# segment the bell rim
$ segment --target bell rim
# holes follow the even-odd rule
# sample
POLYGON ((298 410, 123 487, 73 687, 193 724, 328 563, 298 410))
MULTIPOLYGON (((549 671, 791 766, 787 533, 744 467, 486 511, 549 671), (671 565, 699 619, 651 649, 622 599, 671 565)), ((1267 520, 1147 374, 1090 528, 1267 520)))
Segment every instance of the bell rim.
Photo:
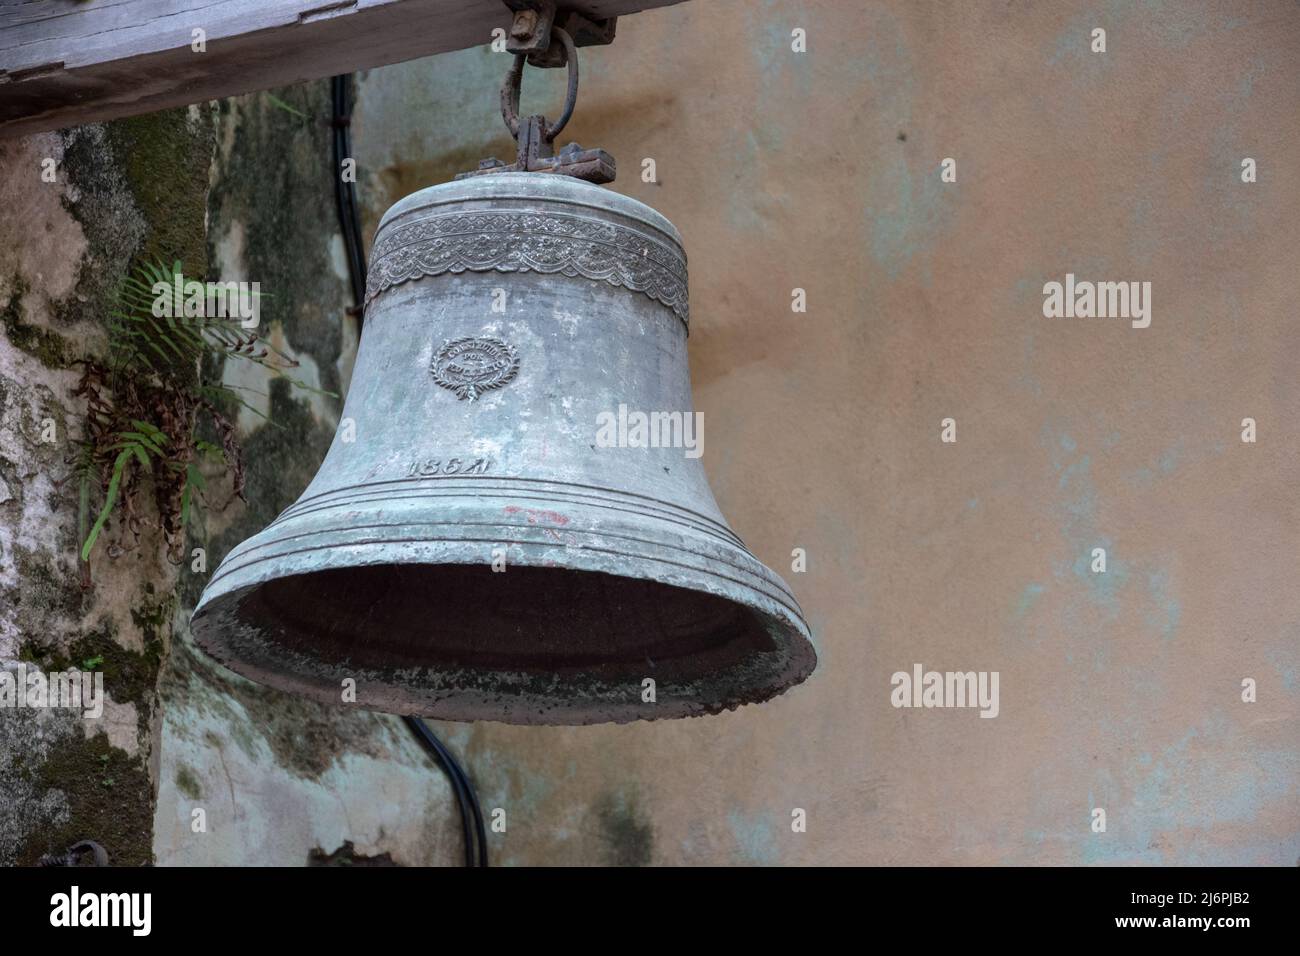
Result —
POLYGON ((529 567, 563 567, 637 578, 611 570, 607 560, 616 559, 647 566, 660 573, 642 575, 660 583, 723 596, 763 612, 774 611, 776 616, 789 617, 806 640, 810 634, 803 611, 788 585, 743 545, 716 538, 708 542, 697 529, 674 530, 680 541, 605 527, 564 529, 569 543, 558 544, 547 536, 556 529, 536 525, 468 520, 459 514, 444 521, 417 519, 341 527, 326 525, 285 535, 286 525, 273 524, 237 545, 218 565, 195 608, 195 615, 221 596, 287 576, 284 570, 296 567, 291 573, 308 573, 374 564, 491 565, 491 548, 505 546, 517 548, 521 557, 509 558, 507 564, 529 567), (359 552, 371 549, 394 560, 357 561, 359 552), (737 593, 760 595, 768 605, 739 599, 737 593), (693 586, 689 581, 711 579, 719 583, 713 588, 693 586), (349 539, 348 532, 376 531, 371 537, 349 539), (439 536, 474 528, 473 537, 439 536), (253 557, 254 552, 279 546, 285 550, 253 557), (681 556, 676 562, 660 556, 666 549, 681 556), (396 536, 396 529, 408 529, 406 536, 396 536))
POLYGON ((618 700, 570 675, 562 693, 504 696, 497 691, 485 694, 471 679, 461 686, 453 671, 426 670, 435 698, 376 676, 357 681, 368 686, 354 705, 376 710, 454 720, 487 720, 526 725, 586 725, 709 715, 772 699, 807 679, 817 667, 817 654, 805 616, 785 582, 742 545, 715 543, 709 555, 688 547, 699 542, 699 532, 687 533, 673 546, 656 534, 642 536, 638 551, 628 539, 610 535, 607 528, 577 534, 606 544, 602 547, 558 543, 549 536, 552 528, 523 525, 457 539, 438 536, 453 531, 466 532, 465 516, 450 517, 444 525, 425 524, 421 533, 399 541, 389 534, 366 541, 338 539, 338 528, 318 527, 321 546, 302 551, 298 546, 241 566, 249 551, 284 543, 285 525, 273 525, 237 546, 217 568, 191 618, 191 632, 198 646, 229 668, 257 682, 337 705, 340 671, 308 655, 297 656, 293 667, 282 663, 283 645, 242 631, 232 619, 242 601, 267 583, 294 575, 377 566, 489 566, 493 548, 506 547, 507 566, 586 572, 650 581, 727 600, 757 615, 780 656, 763 664, 755 654, 710 681, 697 677, 688 692, 661 684, 657 704, 651 708, 620 683, 618 700), (758 676, 753 683, 744 682, 751 669, 758 676))
MULTIPOLYGON (((748 683, 732 675, 754 669, 753 656, 732 671, 679 683, 659 683, 654 705, 641 701, 635 684, 619 685, 621 697, 611 698, 601 682, 587 683, 577 677, 555 678, 547 693, 484 691, 455 670, 426 669, 426 680, 437 674, 444 683, 431 683, 423 690, 371 674, 366 668, 325 664, 306 655, 288 653, 279 644, 257 641, 253 645, 262 652, 250 652, 239 629, 222 618, 258 588, 284 575, 273 572, 238 585, 207 591, 191 617, 190 632, 197 646, 224 666, 252 681, 329 705, 361 707, 382 712, 458 721, 489 721, 515 725, 571 726, 675 719, 712 715, 771 700, 804 682, 817 669, 818 657, 807 622, 795 601, 793 609, 752 588, 736 590, 691 587, 685 575, 673 580, 648 572, 651 560, 641 557, 625 562, 626 572, 635 564, 638 575, 603 567, 593 553, 573 551, 560 570, 593 571, 613 576, 646 579, 723 598, 757 613, 769 636, 776 640, 779 668, 764 671, 759 681, 748 683), (339 676, 356 676, 356 703, 341 705, 339 676)), ((361 567, 431 564, 413 541, 406 555, 391 542, 373 543, 373 562, 355 548, 335 549, 335 559, 303 573, 361 567)), ((446 548, 437 565, 483 566, 485 550, 501 541, 477 541, 460 550, 446 548)), ((532 548, 512 557, 511 567, 547 568, 546 546, 532 542, 532 548)), ((755 563, 781 584, 780 578, 755 559, 755 563)))
POLYGON ((745 688, 742 694, 710 699, 674 696, 656 701, 651 709, 630 693, 625 701, 600 700, 597 713, 579 691, 568 691, 559 696, 519 695, 504 703, 500 695, 484 695, 469 687, 450 687, 434 703, 384 684, 382 693, 344 705, 340 701, 339 686, 332 676, 317 678, 305 676, 303 670, 290 668, 268 670, 231 655, 225 646, 195 641, 204 653, 225 668, 257 684, 328 706, 355 708, 396 715, 465 723, 486 722, 517 726, 544 726, 548 727, 614 725, 715 716, 772 701, 799 686, 811 676, 819 662, 815 651, 805 638, 807 653, 798 655, 798 668, 789 668, 780 678, 745 688))

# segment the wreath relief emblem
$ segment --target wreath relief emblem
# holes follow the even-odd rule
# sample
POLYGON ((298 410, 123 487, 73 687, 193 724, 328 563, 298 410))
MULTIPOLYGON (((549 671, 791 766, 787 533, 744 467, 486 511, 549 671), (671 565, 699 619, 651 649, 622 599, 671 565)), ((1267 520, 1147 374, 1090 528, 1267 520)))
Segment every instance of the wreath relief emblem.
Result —
POLYGON ((468 337, 446 342, 436 353, 429 371, 437 384, 456 393, 461 400, 474 400, 486 391, 503 387, 514 379, 519 369, 519 361, 514 347, 499 339, 468 337))

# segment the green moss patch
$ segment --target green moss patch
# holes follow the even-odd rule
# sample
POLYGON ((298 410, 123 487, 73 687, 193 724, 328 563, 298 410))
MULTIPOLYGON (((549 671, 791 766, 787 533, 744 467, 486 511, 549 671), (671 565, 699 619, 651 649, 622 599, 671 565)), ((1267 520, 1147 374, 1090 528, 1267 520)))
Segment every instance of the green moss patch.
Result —
POLYGON ((143 762, 110 745, 105 735, 97 734, 87 739, 65 739, 35 773, 36 782, 42 789, 59 791, 65 795, 69 811, 68 820, 32 835, 16 860, 17 865, 36 865, 44 854, 60 854, 81 840, 94 840, 107 850, 112 866, 152 865, 153 791, 143 762))

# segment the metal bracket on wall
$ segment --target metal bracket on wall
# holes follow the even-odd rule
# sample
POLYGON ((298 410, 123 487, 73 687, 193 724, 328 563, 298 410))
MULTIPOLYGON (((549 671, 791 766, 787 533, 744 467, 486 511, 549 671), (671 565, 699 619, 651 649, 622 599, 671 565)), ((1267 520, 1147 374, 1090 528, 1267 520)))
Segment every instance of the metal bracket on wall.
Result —
POLYGON ((570 143, 555 154, 554 140, 569 121, 576 103, 579 75, 576 47, 588 45, 604 45, 613 41, 617 17, 593 21, 574 11, 558 11, 553 0, 504 0, 514 13, 505 48, 515 56, 500 93, 502 116, 517 145, 515 162, 508 164, 495 158, 483 159, 476 170, 458 174, 455 179, 502 172, 524 171, 565 175, 595 183, 611 183, 616 177, 616 165, 612 156, 600 149, 584 149, 576 143, 570 143), (540 114, 522 119, 518 116, 523 68, 526 63, 542 68, 568 67, 568 80, 565 104, 560 118, 553 124, 540 114))
POLYGON ((73 867, 87 865, 83 861, 89 853, 95 867, 109 867, 109 857, 107 852, 101 845, 94 841, 87 840, 79 842, 68 848, 66 852, 61 854, 46 854, 39 859, 38 865, 42 867, 73 867))

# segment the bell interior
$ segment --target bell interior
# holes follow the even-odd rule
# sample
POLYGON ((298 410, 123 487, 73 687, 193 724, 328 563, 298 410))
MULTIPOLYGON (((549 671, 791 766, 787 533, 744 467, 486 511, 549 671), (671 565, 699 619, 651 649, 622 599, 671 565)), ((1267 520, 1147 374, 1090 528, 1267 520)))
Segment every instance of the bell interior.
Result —
POLYGON ((777 647, 761 615, 746 606, 715 595, 643 579, 572 569, 514 566, 500 573, 482 565, 387 564, 319 571, 274 579, 251 589, 241 600, 237 618, 260 629, 263 639, 329 664, 385 671, 412 668, 593 675, 606 680, 659 676, 689 679, 705 676, 777 647))

